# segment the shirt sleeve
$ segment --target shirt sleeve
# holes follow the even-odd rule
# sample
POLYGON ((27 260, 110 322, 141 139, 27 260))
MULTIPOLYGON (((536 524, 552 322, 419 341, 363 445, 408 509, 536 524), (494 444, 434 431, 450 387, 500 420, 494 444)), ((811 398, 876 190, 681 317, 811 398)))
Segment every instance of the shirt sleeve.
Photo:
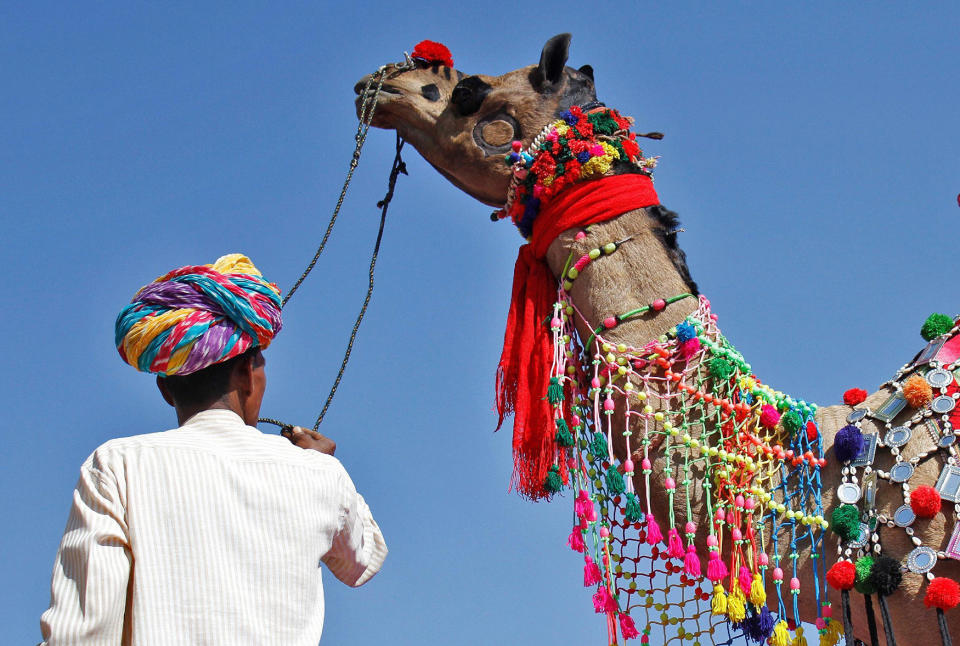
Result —
POLYGON ((81 470, 66 528, 57 555, 51 582, 51 605, 41 616, 41 630, 45 645, 52 646, 80 644, 87 646, 119 646, 124 638, 124 621, 132 562, 125 517, 120 490, 115 477, 98 469, 88 461, 81 470))
POLYGON ((363 585, 380 570, 388 552, 384 538, 364 499, 356 490, 352 481, 344 470, 342 474, 340 520, 339 527, 329 551, 322 559, 332 573, 342 582, 353 587, 363 585))

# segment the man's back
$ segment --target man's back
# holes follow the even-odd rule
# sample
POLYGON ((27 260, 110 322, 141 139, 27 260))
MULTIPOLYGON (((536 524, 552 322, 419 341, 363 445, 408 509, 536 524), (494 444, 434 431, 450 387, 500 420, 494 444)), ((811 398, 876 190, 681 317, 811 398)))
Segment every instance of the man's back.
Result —
POLYGON ((316 644, 321 636, 324 607, 320 565, 322 561, 343 583, 360 586, 377 572, 387 553, 383 538, 366 505, 338 460, 314 451, 300 449, 281 437, 264 435, 245 424, 234 412, 210 409, 191 418, 178 430, 113 440, 100 447, 84 465, 54 572, 51 607, 42 617, 43 634, 51 646, 61 643, 154 645, 174 643, 209 644, 316 644))

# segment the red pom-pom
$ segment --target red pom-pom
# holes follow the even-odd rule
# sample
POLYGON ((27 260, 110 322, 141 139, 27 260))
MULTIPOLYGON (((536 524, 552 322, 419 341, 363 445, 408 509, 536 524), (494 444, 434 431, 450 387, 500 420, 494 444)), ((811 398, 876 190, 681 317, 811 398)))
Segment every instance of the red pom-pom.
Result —
POLYGON ((960 585, 954 580, 944 577, 937 577, 932 580, 929 585, 924 599, 924 603, 928 608, 935 607, 945 610, 951 609, 960 603, 960 585))
POLYGON ((941 508, 941 498, 937 490, 931 486, 927 485, 920 485, 910 495, 910 504, 912 509, 916 515, 921 518, 931 518, 937 515, 941 508))
POLYGON ((843 400, 846 405, 855 406, 866 400, 868 394, 866 390, 858 388, 852 388, 844 392, 843 396, 843 400))
POLYGON ((841 560, 834 564, 826 574, 827 580, 830 586, 837 590, 848 590, 853 587, 856 575, 854 563, 846 560, 841 560))
POLYGON ((428 40, 424 40, 416 45, 411 56, 412 58, 422 60, 432 64, 438 63, 448 67, 453 67, 453 61, 452 56, 448 48, 440 43, 428 40))
POLYGON ((806 425, 806 434, 809 441, 812 442, 816 441, 819 433, 818 428, 814 421, 808 421, 806 425))

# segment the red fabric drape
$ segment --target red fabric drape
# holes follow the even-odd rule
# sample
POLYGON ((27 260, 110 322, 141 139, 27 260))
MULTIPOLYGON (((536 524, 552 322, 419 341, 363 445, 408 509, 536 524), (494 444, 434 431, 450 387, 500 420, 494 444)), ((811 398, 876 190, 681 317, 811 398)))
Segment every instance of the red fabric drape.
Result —
MULTIPOLYGON (((556 297, 556 280, 544 259, 550 245, 562 231, 611 219, 629 211, 659 203, 650 178, 644 175, 631 174, 612 176, 575 184, 565 189, 542 207, 534 225, 531 243, 521 246, 515 266, 512 294, 502 353, 497 372, 496 395, 499 429, 506 414, 514 413, 513 445, 515 466, 513 486, 523 495, 536 499, 548 496, 543 484, 549 468, 555 463, 553 411, 546 397, 553 349, 549 325, 543 321, 550 316, 556 297)), ((561 462, 561 469, 565 476, 565 465, 561 462)))

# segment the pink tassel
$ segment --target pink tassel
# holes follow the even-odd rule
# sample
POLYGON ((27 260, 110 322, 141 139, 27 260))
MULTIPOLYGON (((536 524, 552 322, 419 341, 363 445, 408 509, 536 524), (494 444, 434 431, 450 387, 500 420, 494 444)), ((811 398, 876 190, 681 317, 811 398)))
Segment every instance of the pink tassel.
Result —
POLYGON ((738 580, 741 588, 746 596, 749 597, 753 577, 749 569, 745 566, 741 566, 739 570, 738 580))
POLYGON ((582 536, 581 530, 579 526, 573 527, 573 529, 567 541, 570 548, 577 552, 584 552, 585 546, 582 536))
POLYGON ((590 501, 589 496, 585 490, 581 490, 575 501, 574 509, 577 516, 582 518, 588 515, 589 511, 592 506, 592 502, 590 501))
POLYGON ((707 575, 708 579, 715 582, 723 579, 727 577, 729 573, 727 568, 721 559, 718 551, 712 550, 709 555, 707 570, 707 575))
POLYGON ((693 543, 688 545, 686 554, 684 560, 684 570, 687 575, 697 578, 701 577, 701 565, 693 543))
POLYGON ((623 635, 624 639, 633 639, 639 636, 639 633, 636 628, 633 620, 627 613, 620 613, 619 618, 621 631, 623 635))
POLYGON ((676 528, 671 528, 668 532, 669 539, 668 540, 668 553, 671 558, 681 559, 684 558, 684 551, 682 543, 676 528))
POLYGON ((593 596, 593 601, 596 613, 613 612, 617 610, 617 605, 606 586, 601 586, 593 596))
POLYGON ((598 566, 592 559, 589 554, 585 554, 584 581, 584 586, 587 587, 594 585, 601 582, 602 576, 598 566))
POLYGON ((655 545, 663 540, 663 536, 659 526, 656 521, 652 513, 647 513, 647 543, 650 545, 655 545))

